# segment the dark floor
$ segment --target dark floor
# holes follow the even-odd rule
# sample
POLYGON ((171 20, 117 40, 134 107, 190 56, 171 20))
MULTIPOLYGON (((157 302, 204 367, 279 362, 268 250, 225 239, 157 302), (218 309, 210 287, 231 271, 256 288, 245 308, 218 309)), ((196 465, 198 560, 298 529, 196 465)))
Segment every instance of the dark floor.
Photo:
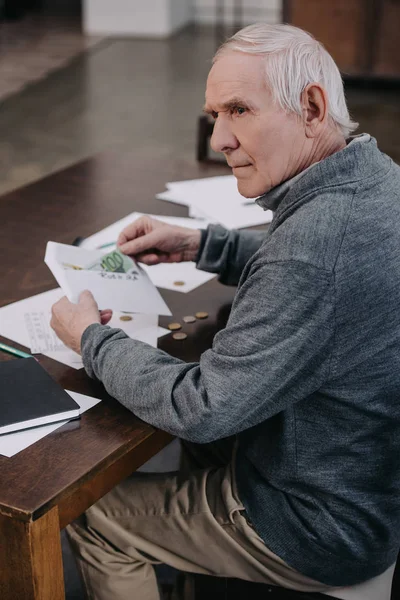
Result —
POLYGON ((213 35, 186 31, 170 41, 111 40, 103 42, 62 70, 51 74, 44 80, 26 89, 19 95, 6 99, 0 107, 0 194, 107 148, 146 151, 156 146, 159 153, 193 156, 196 121, 203 105, 204 84, 215 45, 213 35))
POLYGON ((80 15, 70 14, 61 16, 52 14, 27 13, 22 20, 8 21, 1 21, 0 26, 0 101, 19 92, 26 86, 44 78, 49 73, 63 67, 75 57, 99 43, 104 38, 100 36, 84 36, 80 27, 80 15))
MULTIPOLYGON (((126 40, 107 39, 101 42, 93 49, 79 56, 63 69, 49 74, 17 95, 5 99, 0 105, 0 194, 18 187, 108 148, 124 151, 150 152, 156 148, 157 155, 194 156, 197 118, 202 109, 205 82, 216 43, 213 31, 193 27, 166 41, 126 40)), ((347 89, 347 95, 352 115, 360 124, 360 131, 366 131, 377 137, 380 147, 400 163, 400 91, 386 91, 347 89)), ((79 600, 83 597, 70 554, 64 540, 67 600, 79 600)), ((132 196, 134 197, 135 184, 132 180, 132 196)), ((25 60, 20 53, 18 60, 25 60)))
POLYGON ((65 586, 65 590, 66 600, 84 600, 84 595, 82 585, 79 577, 77 571, 73 557, 65 532, 63 531, 61 535, 63 555, 65 586))

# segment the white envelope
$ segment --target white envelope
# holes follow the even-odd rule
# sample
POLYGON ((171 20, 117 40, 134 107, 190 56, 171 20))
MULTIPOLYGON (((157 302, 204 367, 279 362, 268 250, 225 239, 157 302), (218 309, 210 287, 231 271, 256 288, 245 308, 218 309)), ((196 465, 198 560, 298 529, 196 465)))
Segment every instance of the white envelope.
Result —
POLYGON ((49 241, 46 248, 45 262, 52 272, 56 280, 71 302, 77 302, 81 292, 86 289, 91 291, 100 309, 110 308, 117 311, 136 312, 146 314, 171 315, 171 312, 158 291, 144 270, 136 264, 137 271, 134 278, 125 273, 119 274, 113 279, 112 274, 99 271, 65 269, 63 263, 81 266, 93 263, 104 255, 104 251, 92 250, 86 250, 78 247, 61 244, 49 241))

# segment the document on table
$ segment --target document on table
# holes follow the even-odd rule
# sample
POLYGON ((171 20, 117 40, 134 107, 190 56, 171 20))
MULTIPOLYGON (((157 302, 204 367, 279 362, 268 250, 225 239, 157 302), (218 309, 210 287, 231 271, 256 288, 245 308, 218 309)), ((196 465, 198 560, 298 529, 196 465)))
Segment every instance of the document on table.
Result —
POLYGON ((135 264, 133 269, 128 272, 112 272, 105 270, 90 270, 91 265, 101 260, 104 254, 101 250, 88 250, 78 247, 61 244, 49 241, 47 245, 45 257, 45 261, 63 291, 72 302, 77 302, 81 292, 86 289, 90 290, 98 304, 100 309, 110 308, 114 310, 148 314, 165 315, 170 316, 171 312, 158 291, 146 273, 139 265, 135 264))
MULTIPOLYGON (((27 429, 13 433, 2 435, 0 437, 0 455, 11 457, 43 438, 68 422, 68 420, 47 425, 27 429)), ((67 390, 64 390, 80 405, 80 414, 85 412, 100 402, 101 400, 67 390)))
MULTIPOLYGON (((31 349, 32 354, 36 351, 75 369, 81 369, 83 365, 80 355, 66 347, 57 337, 50 327, 51 309, 52 305, 65 295, 61 288, 57 288, 0 308, 0 335, 17 342, 31 349), (26 326, 28 321, 32 323, 33 331, 26 326)), ((158 315, 130 314, 115 312, 108 326, 123 329, 129 337, 145 342, 157 348, 157 338, 170 332, 158 326, 158 315)))
MULTIPOLYGON (((141 264, 141 266, 147 273, 155 286, 162 288, 185 293, 191 291, 197 287, 214 278, 217 275, 197 269, 193 262, 185 262, 181 263, 162 263, 158 265, 148 266, 141 264)), ((127 226, 143 215, 143 213, 133 212, 125 217, 102 230, 87 238, 81 243, 80 247, 86 249, 99 249, 101 246, 106 245, 102 250, 105 254, 117 246, 111 244, 116 241, 121 231, 127 226)), ((196 219, 149 214, 149 216, 169 224, 196 229, 206 229, 209 221, 196 219)))
POLYGON ((272 219, 273 215, 271 211, 264 211, 255 203, 255 199, 244 198, 238 191, 236 178, 232 176, 219 176, 207 178, 166 183, 167 191, 155 195, 158 199, 189 206, 189 214, 197 217, 201 216, 213 223, 218 223, 229 229, 239 229, 269 223, 272 219))
POLYGON ((51 328, 49 314, 42 311, 35 311, 31 312, 26 312, 24 315, 25 324, 28 334, 30 342, 29 345, 32 354, 61 351, 65 350, 65 346, 57 336, 53 329, 51 328))

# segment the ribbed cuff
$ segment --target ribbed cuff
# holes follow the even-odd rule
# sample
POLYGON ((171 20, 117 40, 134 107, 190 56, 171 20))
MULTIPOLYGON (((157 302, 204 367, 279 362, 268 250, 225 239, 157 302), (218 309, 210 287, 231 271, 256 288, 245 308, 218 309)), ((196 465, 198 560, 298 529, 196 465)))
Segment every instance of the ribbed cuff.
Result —
POLYGON ((198 260, 199 261, 204 249, 207 237, 208 231, 208 229, 200 229, 201 236, 199 248, 194 262, 197 264, 198 260))

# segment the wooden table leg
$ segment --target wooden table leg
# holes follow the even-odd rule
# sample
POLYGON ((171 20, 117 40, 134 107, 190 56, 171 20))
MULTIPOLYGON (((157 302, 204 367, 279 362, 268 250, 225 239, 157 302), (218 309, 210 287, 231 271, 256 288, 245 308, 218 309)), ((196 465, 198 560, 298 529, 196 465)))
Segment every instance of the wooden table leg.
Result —
POLYGON ((25 522, 0 514, 0 600, 65 600, 60 531, 58 513, 58 508, 54 507, 42 517, 35 521, 25 522))

